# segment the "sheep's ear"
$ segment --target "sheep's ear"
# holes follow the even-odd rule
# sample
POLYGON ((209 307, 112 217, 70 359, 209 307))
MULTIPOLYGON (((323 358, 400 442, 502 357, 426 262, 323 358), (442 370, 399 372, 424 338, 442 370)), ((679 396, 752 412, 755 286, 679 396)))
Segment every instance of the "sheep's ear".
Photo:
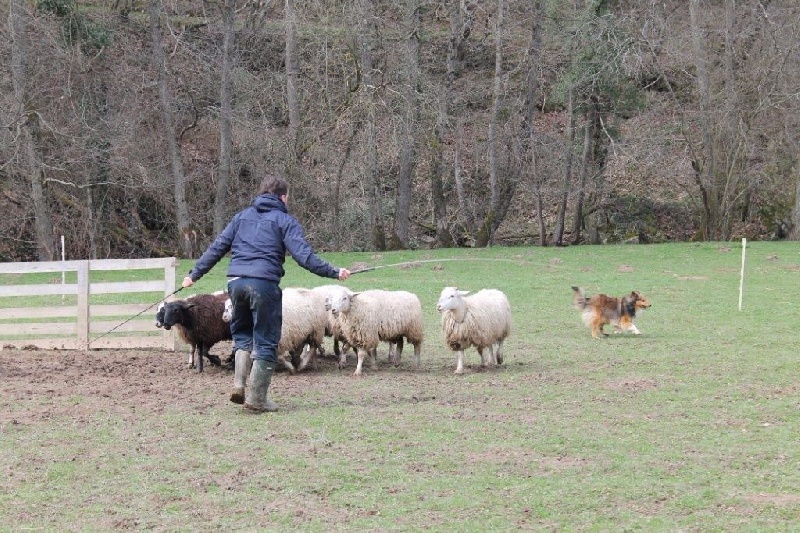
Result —
POLYGON ((358 291, 360 292, 354 292, 350 293, 350 298, 355 297, 361 294, 362 294, 363 291, 358 291))
POLYGON ((465 291, 457 290, 458 294, 462 296, 466 296, 466 295, 470 294, 471 291, 465 291))

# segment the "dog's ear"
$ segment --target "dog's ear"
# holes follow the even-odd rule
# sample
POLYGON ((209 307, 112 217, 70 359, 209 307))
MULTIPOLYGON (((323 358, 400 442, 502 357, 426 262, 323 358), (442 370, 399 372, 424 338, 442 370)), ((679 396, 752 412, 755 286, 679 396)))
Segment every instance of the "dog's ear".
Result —
POLYGON ((636 291, 632 291, 631 293, 631 297, 635 299, 639 299, 640 297, 640 293, 636 291))

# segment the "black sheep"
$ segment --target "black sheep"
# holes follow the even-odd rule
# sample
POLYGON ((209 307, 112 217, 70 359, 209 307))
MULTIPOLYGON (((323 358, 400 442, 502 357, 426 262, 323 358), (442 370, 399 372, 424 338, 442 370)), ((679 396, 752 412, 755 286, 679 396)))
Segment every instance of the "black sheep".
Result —
POLYGON ((156 326, 163 327, 168 330, 174 326, 182 340, 191 346, 190 367, 197 365, 198 372, 203 372, 203 355, 215 366, 221 366, 220 358, 209 353, 210 348, 218 342, 232 339, 228 323, 222 320, 227 293, 222 292, 213 294, 201 294, 193 295, 183 300, 177 300, 163 304, 158 310, 156 316, 156 326))

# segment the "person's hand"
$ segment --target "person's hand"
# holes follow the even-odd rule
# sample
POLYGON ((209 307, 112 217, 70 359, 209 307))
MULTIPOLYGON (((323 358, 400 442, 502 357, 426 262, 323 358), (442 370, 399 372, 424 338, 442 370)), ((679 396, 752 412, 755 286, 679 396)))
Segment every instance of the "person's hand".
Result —
POLYGON ((194 281, 188 276, 186 276, 183 281, 182 286, 183 288, 187 288, 191 287, 194 283, 194 281))
POLYGON ((343 281, 350 277, 351 274, 349 270, 345 268, 340 268, 339 273, 338 280, 343 281))

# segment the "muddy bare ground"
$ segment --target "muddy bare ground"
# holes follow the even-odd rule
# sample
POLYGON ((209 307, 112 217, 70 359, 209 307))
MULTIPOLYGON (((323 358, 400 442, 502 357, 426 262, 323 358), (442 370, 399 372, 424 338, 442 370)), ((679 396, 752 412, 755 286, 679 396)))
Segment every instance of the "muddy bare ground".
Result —
POLYGON ((228 380, 229 371, 207 364, 205 373, 197 374, 187 368, 185 355, 152 350, 66 351, 17 350, 4 349, 0 354, 0 386, 4 400, 11 402, 11 409, 0 412, 0 423, 32 424, 43 417, 78 415, 101 408, 106 409, 113 405, 123 408, 127 403, 143 410, 158 410, 166 403, 179 405, 188 393, 194 396, 210 387, 220 387, 220 393, 224 392, 222 387, 228 380), (38 407, 45 398, 52 401, 52 409, 43 414, 38 407), (69 401, 80 396, 81 402, 69 401))
MULTIPOLYGON (((72 417, 100 410, 117 410, 128 413, 133 409, 141 413, 161 413, 168 406, 171 411, 195 412, 206 407, 233 406, 227 400, 233 378, 232 370, 205 362, 204 372, 188 369, 185 351, 169 352, 154 350, 96 350, 90 351, 24 350, 0 349, 0 391, 6 408, 0 411, 0 424, 35 424, 39 421, 57 416, 72 417), (44 401, 49 406, 45 412, 40 407, 44 401)), ((351 354, 346 370, 338 370, 336 361, 329 357, 318 359, 316 370, 290 376, 284 371, 278 372, 270 393, 290 410, 293 403, 302 402, 310 387, 325 396, 327 389, 342 391, 341 387, 352 381, 355 362, 351 354)), ((416 381, 410 368, 408 373, 391 369, 393 385, 401 385, 406 373, 409 382, 416 381)), ((224 361, 230 351, 230 343, 217 344, 212 351, 224 361)), ((383 356, 377 373, 389 367, 383 356)), ((441 370, 448 374, 453 371, 443 366, 441 370)), ((368 363, 364 369, 369 374, 368 363)))

